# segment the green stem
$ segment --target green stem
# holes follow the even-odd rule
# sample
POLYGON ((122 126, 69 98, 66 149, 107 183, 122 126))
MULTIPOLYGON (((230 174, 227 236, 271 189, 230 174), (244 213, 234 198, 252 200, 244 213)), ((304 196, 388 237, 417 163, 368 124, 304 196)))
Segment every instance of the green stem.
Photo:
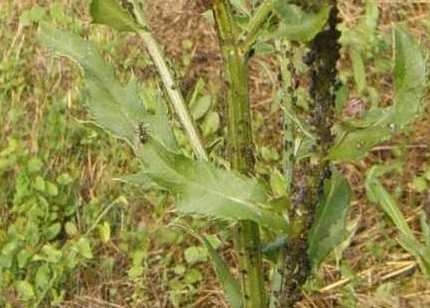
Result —
MULTIPOLYGON (((242 173, 249 174, 254 171, 254 149, 252 137, 251 118, 248 84, 248 59, 239 46, 236 25, 233 19, 229 0, 214 0, 213 5, 213 11, 217 27, 219 40, 224 60, 224 76, 227 89, 226 97, 228 130, 228 154, 232 168, 242 173)), ((239 262, 243 304, 243 308, 262 308, 267 307, 260 247, 260 238, 258 225, 250 221, 240 221, 237 226, 235 232, 235 246, 239 262)))
MULTIPOLYGON (((179 120, 187 135, 194 152, 197 158, 207 160, 207 154, 202 142, 199 134, 194 122, 191 117, 182 94, 180 91, 179 86, 173 77, 173 75, 170 71, 169 67, 165 60, 162 50, 150 31, 142 30, 139 33, 143 41, 154 64, 157 68, 171 103, 177 115, 179 120)), ((144 18, 143 14, 135 0, 132 0, 134 14, 138 23, 142 26, 143 29, 147 29, 147 25, 144 18)))
POLYGON ((245 33, 242 37, 243 37, 242 48, 247 53, 255 42, 259 32, 260 32, 262 26, 267 22, 268 18, 272 12, 273 8, 273 0, 265 0, 258 8, 249 23, 247 29, 245 33))

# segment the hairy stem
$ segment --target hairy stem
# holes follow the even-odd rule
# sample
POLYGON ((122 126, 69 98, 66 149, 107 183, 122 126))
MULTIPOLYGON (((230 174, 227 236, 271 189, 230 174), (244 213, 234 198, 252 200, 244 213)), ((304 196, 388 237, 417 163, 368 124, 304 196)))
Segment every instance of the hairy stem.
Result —
MULTIPOLYGON (((252 137, 250 105, 248 86, 248 68, 247 57, 240 48, 237 38, 237 28, 232 16, 229 0, 215 0, 212 7, 217 27, 218 35, 224 62, 224 75, 227 91, 226 96, 228 131, 227 145, 229 158, 232 168, 242 173, 249 174, 253 172, 254 166, 254 149, 252 137)), ((250 221, 240 221, 237 226, 235 232, 235 244, 239 262, 243 304, 243 308, 263 308, 267 306, 265 292, 260 246, 260 238, 258 225, 250 221)))
MULTIPOLYGON (((207 154, 195 125, 192 119, 178 84, 173 77, 160 46, 150 32, 146 30, 141 30, 139 33, 151 58, 159 73, 174 110, 175 110, 176 114, 187 135, 194 152, 197 158, 207 160, 207 154)), ((134 11, 133 11, 137 22, 145 29, 147 29, 143 14, 139 8, 139 5, 133 0, 134 11)))

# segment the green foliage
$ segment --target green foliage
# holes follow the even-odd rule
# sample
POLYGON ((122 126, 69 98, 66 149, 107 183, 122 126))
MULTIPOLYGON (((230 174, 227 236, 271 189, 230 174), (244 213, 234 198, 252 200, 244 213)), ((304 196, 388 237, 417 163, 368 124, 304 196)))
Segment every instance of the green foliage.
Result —
MULTIPOLYGON (((252 220, 266 227, 276 230, 286 229, 284 219, 259 205, 267 201, 266 193, 255 181, 248 180, 223 170, 219 170, 205 162, 197 162, 169 151, 157 142, 153 141, 143 145, 139 150, 139 157, 145 165, 145 176, 150 178, 161 187, 179 194, 181 199, 178 205, 178 211, 188 214, 200 214, 218 218, 239 220, 246 219, 252 220)), ((136 131, 141 123, 148 125, 150 132, 154 134, 155 138, 174 148, 172 133, 161 134, 170 130, 158 128, 169 125, 166 117, 160 116, 155 119, 160 121, 148 121, 157 116, 152 113, 146 112, 144 106, 139 102, 135 83, 125 88, 121 87, 115 78, 112 67, 104 62, 92 44, 81 39, 75 35, 43 26, 40 33, 40 41, 58 53, 67 56, 73 59, 82 66, 87 77, 86 82, 90 97, 87 101, 87 105, 97 124, 137 147, 140 142, 136 131)))
POLYGON ((404 27, 399 27, 395 33, 395 59, 394 74, 395 92, 392 121, 400 130, 414 122, 416 118, 420 115, 423 109, 423 97, 426 86, 427 74, 426 64, 424 57, 416 40, 408 33, 404 27))
POLYGON ((230 304, 232 308, 242 308, 241 297, 241 292, 238 280, 233 277, 229 270, 228 266, 218 253, 208 238, 200 235, 190 228, 184 227, 184 229, 194 237, 200 241, 205 247, 210 257, 215 271, 217 275, 219 280, 223 287, 225 295, 230 304))
POLYGON ((53 179, 49 178, 44 173, 45 163, 38 157, 31 156, 24 146, 12 138, 8 147, 0 153, 0 157, 9 160, 13 157, 15 164, 20 164, 22 168, 14 181, 13 203, 10 212, 16 218, 9 222, 8 228, 0 232, 0 296, 0 304, 5 305, 3 301, 13 289, 17 291, 22 302, 29 306, 35 306, 39 305, 49 298, 52 303, 60 303, 63 299, 64 293, 60 290, 65 281, 76 269, 80 265, 93 258, 89 241, 88 239, 80 235, 78 231, 72 236, 67 237, 63 233, 64 224, 72 225, 76 209, 74 205, 75 200, 70 195, 74 180, 64 182, 65 174, 53 179), (64 242, 60 246, 59 242, 64 242))
POLYGON ((425 87, 425 79, 427 75, 426 67, 422 52, 415 39, 401 27, 397 27, 395 31, 395 64, 394 69, 395 97, 393 105, 385 108, 376 107, 368 111, 360 121, 347 121, 338 126, 336 144, 330 149, 329 158, 337 161, 357 160, 365 157, 370 150, 376 145, 388 140, 393 134, 404 130, 407 126, 412 124, 419 115, 423 107, 423 99, 425 87))
POLYGON ((271 230, 285 230, 286 224, 283 218, 264 206, 267 201, 267 196, 265 190, 255 180, 246 178, 230 171, 219 169, 207 162, 201 161, 195 161, 182 155, 171 152, 155 141, 151 141, 143 145, 138 155, 144 165, 144 174, 160 186, 179 195, 179 200, 177 207, 180 212, 186 214, 198 214, 222 219, 245 220, 251 220, 271 230))
POLYGON ((379 204, 382 209, 399 231, 400 235, 398 240, 401 246, 410 253, 417 259, 423 273, 430 280, 430 247, 428 244, 428 232, 429 228, 428 223, 425 218, 421 217, 421 227, 424 233, 425 244, 423 244, 417 239, 393 196, 389 193, 381 183, 378 178, 388 172, 392 171, 396 166, 374 166, 367 172, 365 184, 366 191, 370 201, 379 204))
POLYGON ((360 128, 345 132, 343 136, 338 135, 338 142, 330 149, 329 158, 333 160, 337 160, 341 161, 346 160, 357 160, 366 156, 371 149, 377 145, 389 140, 392 134, 392 130, 389 128, 383 128, 376 126, 372 126, 365 128, 360 128))
POLYGON ((20 24, 23 26, 27 26, 41 21, 45 18, 46 14, 46 9, 38 5, 35 5, 30 9, 23 12, 20 17, 20 24))
POLYGON ((273 0, 274 4, 274 10, 281 20, 281 25, 278 35, 292 41, 305 42, 311 41, 322 29, 326 23, 330 9, 329 5, 324 5, 316 12, 305 12, 303 9, 296 5, 290 4, 286 1, 280 0, 273 0))
POLYGON ((124 31, 133 32, 138 31, 140 27, 132 17, 131 19, 129 12, 122 8, 118 1, 114 0, 91 0, 90 11, 91 15, 93 18, 93 22, 109 26, 118 31, 124 31))
MULTIPOLYGON (((168 147, 173 149, 177 146, 172 133, 167 125, 168 121, 165 104, 151 104, 156 110, 149 110, 142 104, 138 95, 136 81, 130 81, 126 88, 122 86, 116 78, 112 66, 103 60, 93 43, 83 40, 78 36, 70 33, 57 30, 43 23, 39 33, 39 40, 46 46, 53 50, 57 55, 69 57, 82 67, 86 76, 86 89, 88 96, 86 104, 91 114, 99 126, 109 131, 118 137, 125 140, 134 147, 139 143, 139 126, 143 123, 148 129, 148 133, 168 147)), ((147 88, 146 99, 151 100, 151 90, 147 88)))
POLYGON ((351 57, 353 77, 358 91, 360 95, 366 95, 365 91, 368 87, 366 80, 365 62, 374 56, 378 44, 377 29, 379 17, 379 11, 377 2, 370 0, 366 1, 366 9, 364 14, 360 19, 357 25, 351 28, 341 28, 342 35, 341 42, 351 57))
MULTIPOLYGON (((19 101, 25 91, 25 78, 9 73, 26 65, 19 52, 8 60, 0 60, 0 121, 7 114, 6 127, 14 127, 13 137, 0 140, 0 176, 5 184, 0 190, 0 201, 6 205, 0 209, 8 215, 0 220, 0 306, 6 305, 8 296, 16 293, 22 306, 55 306, 72 296, 76 288, 71 282, 79 270, 93 262, 100 277, 112 277, 117 260, 109 255, 111 247, 128 262, 122 276, 132 288, 131 304, 139 307, 146 304, 146 282, 152 266, 160 266, 160 283, 170 295, 171 305, 178 307, 186 306, 185 297, 192 297, 199 283, 205 278, 200 266, 209 259, 220 281, 227 299, 233 308, 243 307, 242 296, 239 283, 219 254, 212 238, 193 234, 202 244, 183 243, 183 234, 168 229, 162 225, 167 217, 171 220, 170 195, 175 195, 177 212, 183 216, 196 215, 217 219, 225 230, 221 237, 223 241, 230 241, 229 228, 221 224, 251 220, 264 229, 264 241, 274 241, 264 247, 271 261, 276 260, 277 254, 286 244, 288 226, 283 214, 290 206, 284 176, 280 173, 282 160, 275 147, 258 144, 259 152, 256 178, 242 176, 211 162, 196 161, 189 157, 189 145, 170 117, 161 91, 150 82, 140 85, 133 77, 126 85, 119 82, 112 65, 106 62, 98 48, 76 35, 41 24, 38 39, 58 55, 70 58, 81 67, 85 78, 85 103, 96 124, 132 146, 137 158, 133 164, 141 164, 140 173, 121 179, 135 183, 139 186, 125 212, 114 202, 102 209, 93 194, 104 200, 112 198, 111 174, 104 172, 105 162, 129 172, 130 153, 122 153, 112 138, 100 138, 101 130, 72 129, 65 125, 69 110, 76 99, 75 89, 59 94, 68 98, 57 102, 48 101, 37 113, 43 114, 41 123, 31 128, 32 132, 43 126, 40 139, 31 135, 32 150, 23 142, 28 136, 18 134, 18 130, 31 131, 24 124, 26 106, 4 107, 11 94, 19 101), (155 239, 154 246, 187 246, 179 260, 167 249, 155 260, 147 250, 150 237, 155 239), (92 177, 78 173, 86 163, 93 169, 92 177), (106 188, 96 192, 91 191, 91 201, 85 200, 87 191, 98 185, 106 188), (54 175, 52 168, 59 168, 59 159, 67 168, 54 175), (134 216, 133 205, 139 210, 134 216), (142 131, 149 135, 141 139, 142 131)), ((384 108, 373 105, 363 118, 345 121, 336 127, 337 139, 328 159, 345 161, 363 158, 375 146, 408 127, 423 108, 421 101, 425 88, 426 71, 424 58, 416 41, 400 26, 395 33, 395 97, 393 106, 384 108)), ((334 247, 350 245, 345 226, 351 190, 345 178, 337 171, 325 186, 324 195, 317 208, 316 219, 309 238, 309 255, 314 266, 319 265, 334 247)), ((286 1, 273 0, 276 16, 262 28, 262 45, 255 46, 257 51, 272 52, 288 40, 307 44, 324 27, 330 7, 323 5, 319 10, 307 11, 286 1), (280 18, 280 28, 276 33, 272 28, 276 18, 280 18), (276 39, 274 45, 267 38, 276 39)), ((342 39, 352 61, 352 75, 359 95, 372 97, 371 77, 365 68, 380 41, 377 34, 378 10, 375 1, 367 1, 366 12, 356 28, 344 32, 342 39)), ((420 221, 424 244, 419 241, 404 218, 395 201, 378 180, 379 172, 376 168, 370 171, 366 180, 368 198, 380 205, 400 231, 399 243, 417 258, 424 273, 430 277, 429 245, 430 229, 423 213, 420 221)), ((188 105, 192 116, 199 126, 214 161, 224 164, 218 150, 223 144, 222 137, 212 140, 221 129, 221 116, 215 111, 218 94, 205 92, 205 83, 197 83, 188 105)), ((138 32, 144 30, 135 19, 134 9, 126 10, 115 0, 92 0, 90 8, 94 23, 107 25, 121 32, 138 32)), ((21 15, 20 24, 30 31, 33 25, 49 19, 53 22, 80 32, 84 27, 65 15, 57 2, 45 7, 35 6, 21 15)), ((239 30, 253 18, 252 11, 260 1, 231 0, 239 30)), ((310 141, 314 137, 298 114, 290 114, 306 136, 305 140, 297 140, 298 157, 309 157, 310 141)), ((426 192, 430 177, 424 174, 414 179, 410 186, 417 192, 426 192)), ((43 101, 46 90, 52 88, 60 92, 52 82, 38 86, 37 101, 43 101)), ((118 41, 99 44, 109 53, 116 49, 118 41)), ((48 63, 48 73, 61 81, 63 77, 55 74, 57 67, 48 63)), ((339 99, 338 114, 349 94, 344 86, 343 99, 339 99)), ((342 266, 342 276, 355 277, 350 268, 342 266)), ((276 271, 273 282, 274 287, 282 281, 276 271)), ((190 220, 186 217, 185 221, 200 228, 199 220, 190 220)), ((110 298, 119 290, 107 290, 110 298)), ((74 116, 81 117, 80 109, 74 110, 74 116)), ((300 102, 306 113, 308 105, 300 102)), ((126 68, 134 61, 127 59, 126 68)))
POLYGON ((212 261, 214 268, 219 280, 223 286, 225 295, 230 304, 232 308, 238 308, 242 307, 241 298, 241 294, 240 287, 238 282, 231 274, 229 269, 227 265, 218 254, 211 244, 206 238, 202 238, 203 243, 207 249, 212 261))
POLYGON ((332 176, 330 182, 326 183, 324 189, 324 196, 317 208, 316 217, 309 236, 309 247, 308 252, 311 260, 314 265, 320 264, 327 255, 345 239, 347 214, 351 200, 351 189, 345 177, 336 171, 332 176))
POLYGON ((366 71, 364 62, 362 57, 359 51, 354 49, 350 52, 351 56, 352 66, 354 78, 357 88, 357 91, 362 94, 366 87, 366 71))

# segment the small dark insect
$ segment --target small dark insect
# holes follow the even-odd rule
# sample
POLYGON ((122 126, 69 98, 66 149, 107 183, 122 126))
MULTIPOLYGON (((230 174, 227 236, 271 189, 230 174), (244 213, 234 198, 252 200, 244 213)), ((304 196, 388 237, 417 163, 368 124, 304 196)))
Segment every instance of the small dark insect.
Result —
POLYGON ((300 84, 300 80, 298 76, 294 74, 292 77, 291 82, 292 87, 296 90, 299 88, 300 84))
POLYGON ((145 144, 148 140, 149 139, 148 128, 145 124, 141 122, 138 126, 138 133, 139 141, 143 144, 145 144))

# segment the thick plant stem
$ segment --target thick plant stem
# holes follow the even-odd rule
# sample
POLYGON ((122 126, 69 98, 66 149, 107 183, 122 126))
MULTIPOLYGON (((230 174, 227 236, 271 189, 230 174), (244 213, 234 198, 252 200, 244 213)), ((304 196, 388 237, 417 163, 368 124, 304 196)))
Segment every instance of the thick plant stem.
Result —
MULTIPOLYGON (((232 16, 230 4, 227 0, 214 0, 213 5, 213 11, 217 26, 219 40, 224 60, 224 75, 227 91, 226 96, 228 131, 228 154, 232 168, 242 173, 249 174, 253 172, 254 166, 254 149, 252 136, 250 106, 248 86, 248 70, 247 55, 241 51, 237 38, 237 30, 232 16)), ((237 226, 235 232, 235 246, 239 261, 243 308, 263 308, 267 307, 265 292, 260 245, 260 237, 258 225, 250 221, 240 221, 237 226)))
POLYGON ((310 113, 307 120, 311 125, 313 134, 317 137, 310 157, 296 162, 294 168, 294 181, 292 189, 292 206, 289 214, 290 226, 287 251, 285 262, 285 272, 282 295, 281 307, 293 307, 301 297, 301 287, 307 280, 311 271, 311 265, 308 255, 308 236, 313 224, 317 205, 322 196, 324 181, 330 178, 330 163, 326 158, 330 147, 333 143, 332 129, 335 111, 335 89, 337 69, 336 65, 339 58, 339 42, 340 32, 336 29, 338 21, 338 12, 335 0, 329 0, 332 5, 327 27, 314 38, 308 46, 310 50, 305 61, 309 68, 310 77, 309 106, 310 113))
MULTIPOLYGON (((160 75, 162 81, 174 110, 187 135, 194 152, 197 158, 207 160, 207 154, 195 125, 191 117, 184 99, 177 82, 175 81, 159 45, 149 30, 140 30, 139 34, 142 39, 149 54, 160 75)), ((133 6, 133 14, 137 21, 143 29, 147 29, 147 26, 145 22, 144 17, 137 3, 133 0, 132 2, 133 6)))

